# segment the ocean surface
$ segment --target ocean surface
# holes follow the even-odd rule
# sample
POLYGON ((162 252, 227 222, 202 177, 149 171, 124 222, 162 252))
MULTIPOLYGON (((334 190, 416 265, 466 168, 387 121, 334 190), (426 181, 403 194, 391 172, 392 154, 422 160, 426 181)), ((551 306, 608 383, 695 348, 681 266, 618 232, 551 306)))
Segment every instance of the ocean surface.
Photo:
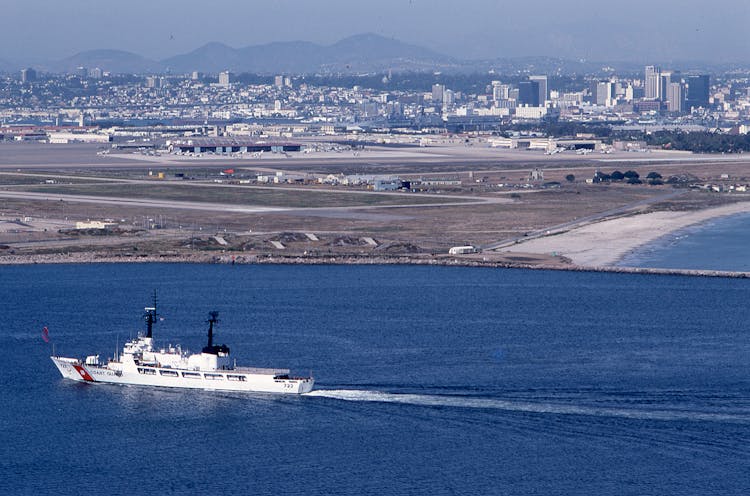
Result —
POLYGON ((619 266, 662 268, 720 270, 727 271, 750 271, 750 214, 738 214, 712 220, 671 233, 630 253, 619 262, 619 266))
POLYGON ((0 494, 359 494, 402 495, 506 494, 741 495, 750 492, 750 324, 746 310, 750 299, 750 280, 668 276, 408 266, 254 266, 135 264, 0 267, 3 323, 0 344, 5 365, 0 392, 0 494), (141 314, 155 288, 159 293, 159 311, 165 318, 155 326, 155 339, 198 349, 204 344, 207 311, 221 311, 216 340, 230 345, 239 365, 278 366, 316 375, 317 389, 308 396, 277 396, 82 384, 62 379, 49 358, 52 346, 41 339, 41 328, 47 325, 56 353, 77 356, 100 352, 104 358, 142 327, 141 314))

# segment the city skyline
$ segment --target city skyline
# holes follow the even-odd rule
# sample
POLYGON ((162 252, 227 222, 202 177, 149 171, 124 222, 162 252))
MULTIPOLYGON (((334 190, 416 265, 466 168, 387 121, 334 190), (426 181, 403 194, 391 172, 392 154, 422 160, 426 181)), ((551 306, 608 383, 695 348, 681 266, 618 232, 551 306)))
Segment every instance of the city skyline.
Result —
POLYGON ((89 0, 72 0, 63 4, 45 5, 41 16, 19 0, 8 0, 0 23, 0 42, 9 49, 0 52, 0 59, 34 62, 59 59, 89 50, 107 48, 127 51, 157 60, 193 50, 210 42, 219 42, 237 48, 274 42, 299 40, 328 45, 348 36, 369 32, 428 48, 449 56, 467 60, 530 56, 545 56, 594 61, 702 60, 716 62, 747 62, 744 26, 750 19, 750 6, 726 0, 716 0, 709 11, 697 0, 653 2, 635 0, 625 9, 614 6, 593 7, 583 0, 571 0, 564 3, 538 0, 519 5, 503 5, 487 0, 436 5, 422 0, 383 0, 375 10, 366 11, 339 0, 326 0, 314 3, 286 0, 261 5, 243 5, 221 0, 212 4, 211 11, 216 15, 195 15, 201 7, 198 3, 166 1, 155 4, 141 0, 111 5, 105 10, 89 0))

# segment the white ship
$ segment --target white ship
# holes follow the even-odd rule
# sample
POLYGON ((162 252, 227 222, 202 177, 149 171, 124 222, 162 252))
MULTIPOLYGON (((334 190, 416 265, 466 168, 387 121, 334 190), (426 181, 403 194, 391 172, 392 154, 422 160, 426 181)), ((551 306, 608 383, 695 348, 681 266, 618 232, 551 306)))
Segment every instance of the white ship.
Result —
POLYGON ((156 304, 154 300, 154 306, 145 308, 146 331, 125 344, 120 355, 100 364, 99 355, 87 356, 84 360, 59 356, 50 356, 64 378, 90 383, 108 383, 132 385, 231 391, 302 394, 312 391, 314 381, 313 377, 292 377, 288 369, 278 369, 238 367, 230 362, 230 351, 227 345, 213 345, 213 329, 218 320, 218 312, 210 312, 207 346, 199 353, 191 354, 182 350, 179 346, 155 350, 152 336, 153 324, 157 322, 156 304))

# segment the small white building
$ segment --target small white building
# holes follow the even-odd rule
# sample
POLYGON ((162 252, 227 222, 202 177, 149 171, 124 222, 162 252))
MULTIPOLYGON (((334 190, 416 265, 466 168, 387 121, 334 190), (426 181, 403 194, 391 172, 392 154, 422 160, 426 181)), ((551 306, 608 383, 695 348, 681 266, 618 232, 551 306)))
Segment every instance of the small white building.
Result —
POLYGON ((515 110, 515 117, 519 119, 535 119, 533 120, 541 119, 548 114, 548 109, 545 107, 533 107, 526 106, 522 107, 517 107, 515 110))
POLYGON ((492 138, 488 140, 490 147, 495 148, 503 148, 514 149, 518 147, 518 140, 510 138, 503 138, 495 137, 497 138, 492 138))
POLYGON ((116 227, 117 224, 113 222, 97 221, 86 221, 82 222, 76 222, 76 229, 107 229, 111 228, 116 227))
POLYGON ((448 250, 450 255, 472 254, 478 252, 477 248, 471 245, 467 245, 465 246, 460 246, 452 247, 448 250))
POLYGON ((65 144, 74 142, 95 143, 107 143, 111 141, 111 137, 105 134, 85 133, 61 132, 49 132, 48 137, 49 143, 56 144, 65 144))

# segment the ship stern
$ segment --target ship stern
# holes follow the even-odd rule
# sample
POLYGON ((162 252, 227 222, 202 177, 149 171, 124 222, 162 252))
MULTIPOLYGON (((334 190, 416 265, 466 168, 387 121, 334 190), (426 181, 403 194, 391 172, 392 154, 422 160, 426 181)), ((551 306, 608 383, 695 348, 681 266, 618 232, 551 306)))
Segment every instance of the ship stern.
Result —
POLYGON ((311 376, 310 378, 304 379, 299 382, 298 393, 299 394, 305 394, 311 392, 313 388, 314 384, 314 380, 311 376))

